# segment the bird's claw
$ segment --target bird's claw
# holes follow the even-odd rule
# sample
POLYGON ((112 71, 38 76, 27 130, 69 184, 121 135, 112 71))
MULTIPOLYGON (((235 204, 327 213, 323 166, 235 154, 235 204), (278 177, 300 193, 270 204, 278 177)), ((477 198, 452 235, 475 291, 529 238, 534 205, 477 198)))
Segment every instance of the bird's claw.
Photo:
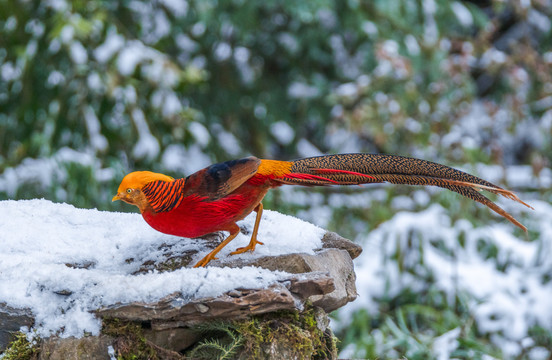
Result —
POLYGON ((254 251, 257 244, 264 245, 264 243, 256 240, 251 240, 249 244, 247 246, 238 248, 234 251, 229 254, 231 255, 235 255, 244 253, 248 251, 254 252, 252 251, 254 251))
POLYGON ((211 254, 209 254, 203 258, 194 265, 193 268, 204 267, 206 267, 209 262, 213 260, 215 260, 219 259, 214 256, 211 256, 211 254))

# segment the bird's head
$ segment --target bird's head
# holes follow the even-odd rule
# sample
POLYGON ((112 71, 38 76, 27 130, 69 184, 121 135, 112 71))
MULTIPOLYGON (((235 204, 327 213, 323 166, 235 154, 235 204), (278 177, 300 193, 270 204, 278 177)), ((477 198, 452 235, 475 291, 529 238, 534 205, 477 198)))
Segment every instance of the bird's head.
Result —
POLYGON ((117 191, 117 194, 112 199, 112 201, 122 200, 123 201, 130 204, 135 205, 139 208, 142 213, 149 204, 145 195, 142 191, 143 187, 150 182, 160 180, 169 182, 175 180, 171 177, 163 174, 146 171, 137 171, 128 174, 124 177, 117 191))

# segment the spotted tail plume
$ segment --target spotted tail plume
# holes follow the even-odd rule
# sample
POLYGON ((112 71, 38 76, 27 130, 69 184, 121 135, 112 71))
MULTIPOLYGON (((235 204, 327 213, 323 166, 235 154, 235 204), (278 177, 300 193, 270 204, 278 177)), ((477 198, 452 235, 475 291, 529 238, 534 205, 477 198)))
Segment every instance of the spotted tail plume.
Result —
POLYGON ((519 199, 514 193, 477 177, 450 167, 424 160, 393 155, 373 154, 338 154, 300 159, 292 162, 291 171, 283 177, 277 180, 282 183, 312 186, 319 185, 349 185, 386 182, 396 184, 437 186, 448 189, 485 205, 517 226, 526 231, 528 230, 512 216, 478 191, 484 190, 504 196, 531 208, 528 204, 519 199))

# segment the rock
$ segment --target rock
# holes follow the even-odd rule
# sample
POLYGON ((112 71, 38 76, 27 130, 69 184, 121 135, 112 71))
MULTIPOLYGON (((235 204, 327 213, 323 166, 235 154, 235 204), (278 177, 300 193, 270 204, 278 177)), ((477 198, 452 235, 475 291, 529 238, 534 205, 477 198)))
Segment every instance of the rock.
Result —
MULTIPOLYGON (((117 358, 124 358, 117 354, 115 349, 119 343, 124 343, 125 340, 117 339, 103 334, 99 336, 89 336, 78 339, 76 338, 67 338, 51 337, 42 341, 38 360, 111 360, 117 358)), ((186 329, 161 332, 146 332, 144 340, 141 344, 146 346, 155 351, 159 359, 183 359, 177 352, 172 350, 171 346, 176 348, 180 345, 190 345, 190 340, 193 342, 197 341, 197 335, 186 329)), ((123 347, 128 347, 128 344, 124 344, 123 347)), ((137 350, 130 348, 129 351, 137 350)))
POLYGON ((329 248, 339 249, 347 251, 352 259, 357 258, 362 252, 362 247, 347 239, 342 237, 334 232, 327 231, 324 235, 322 239, 322 244, 323 242, 322 248, 326 249, 329 248))
POLYGON ((21 327, 31 327, 34 323, 34 318, 29 310, 25 309, 15 309, 6 305, 7 304, 0 303, 0 350, 4 350, 12 340, 12 333, 20 330, 21 327))
POLYGON ((150 329, 144 330, 144 335, 147 340, 161 348, 179 352, 184 350, 200 340, 202 336, 199 332, 186 328, 178 328, 158 329, 150 329))
POLYGON ((212 320, 242 319, 252 315, 260 314, 282 310, 301 310, 305 302, 314 296, 322 296, 335 290, 334 282, 326 273, 318 272, 314 272, 307 274, 301 274, 284 280, 265 289, 236 289, 215 298, 204 298, 192 300, 183 299, 179 294, 174 294, 154 303, 133 302, 135 303, 114 305, 98 310, 97 314, 103 318, 116 318, 134 321, 151 321, 151 327, 157 330, 190 326, 212 320))
MULTIPOLYGON (((98 316, 105 318, 114 318, 137 322, 147 322, 151 328, 146 331, 146 338, 161 348, 181 352, 196 344, 201 337, 189 329, 215 320, 237 320, 284 310, 301 312, 307 305, 316 309, 315 323, 324 342, 323 346, 328 349, 327 358, 336 358, 336 351, 327 313, 340 307, 356 298, 355 276, 351 253, 357 256, 360 252, 353 246, 349 246, 348 241, 337 236, 327 237, 326 246, 312 254, 290 254, 278 256, 268 256, 249 260, 228 258, 212 262, 212 266, 229 267, 257 266, 272 270, 285 271, 293 275, 265 289, 234 289, 218 297, 188 300, 176 293, 154 303, 134 303, 113 305, 97 311, 98 316), (340 249, 329 248, 327 244, 338 244, 340 249)), ((310 358, 312 354, 296 351, 289 343, 288 336, 274 336, 260 347, 263 357, 269 359, 279 359, 284 358, 295 359, 310 358)), ((239 359, 251 358, 251 354, 247 352, 235 356, 239 359)), ((287 326, 283 323, 275 326, 287 326)))
MULTIPOLYGON (((284 271, 296 274, 316 272, 327 272, 334 283, 335 290, 331 293, 314 296, 308 298, 314 305, 322 307, 325 311, 330 312, 337 309, 349 302, 354 300, 357 296, 355 283, 356 277, 354 270, 354 266, 349 251, 336 249, 322 249, 314 255, 306 254, 289 254, 277 256, 270 256, 249 260, 229 260, 213 262, 213 266, 230 267, 256 266, 268 269, 273 271, 277 270, 284 271)), ((359 253, 354 252, 358 256, 359 253)))
MULTIPOLYGON (((231 268, 249 266, 261 267, 269 270, 286 272, 291 275, 267 288, 237 288, 216 297, 189 299, 177 292, 153 303, 136 302, 116 304, 99 309, 95 313, 104 320, 103 335, 76 339, 72 338, 62 339, 54 337, 43 341, 39 359, 47 360, 68 359, 104 359, 117 358, 118 354, 131 354, 132 348, 141 345, 144 351, 154 351, 161 358, 178 359, 203 339, 204 334, 193 329, 206 325, 228 320, 249 321, 254 318, 269 318, 269 331, 274 327, 276 336, 265 339, 258 349, 266 359, 294 359, 309 358, 321 350, 326 358, 336 358, 336 349, 327 314, 356 299, 355 275, 352 259, 357 257, 363 250, 359 246, 334 233, 327 232, 322 239, 322 247, 311 254, 298 253, 249 259, 226 257, 211 262, 208 266, 227 267, 231 268), (290 346, 289 337, 290 329, 298 329, 297 323, 292 328, 289 324, 302 316, 293 315, 287 319, 280 319, 280 310, 292 314, 310 313, 309 329, 305 331, 300 330, 299 340, 314 345, 302 352, 290 346)), ((165 261, 146 261, 135 274, 151 271, 170 271, 190 264, 195 255, 195 251, 179 252, 166 243, 158 248, 162 250, 165 261)), ((17 331, 22 326, 31 326, 34 320, 28 311, 9 308, 0 304, 0 347, 7 345, 9 331, 17 331)), ((205 248, 214 248, 222 240, 222 234, 218 233, 210 236, 205 248)), ((234 358, 241 359, 251 358, 251 349, 246 347, 234 358)), ((60 289, 56 293, 61 296, 71 296, 70 290, 60 289)), ((86 269, 94 263, 66 265, 86 269)))
POLYGON ((110 360, 109 347, 112 347, 115 341, 112 337, 101 335, 99 336, 92 336, 84 337, 79 339, 75 338, 66 338, 50 337, 42 342, 38 359, 43 360, 110 360))
POLYGON ((96 264, 95 262, 91 261, 83 261, 85 262, 75 263, 66 263, 65 265, 70 268, 81 269, 86 269, 93 268, 96 264))

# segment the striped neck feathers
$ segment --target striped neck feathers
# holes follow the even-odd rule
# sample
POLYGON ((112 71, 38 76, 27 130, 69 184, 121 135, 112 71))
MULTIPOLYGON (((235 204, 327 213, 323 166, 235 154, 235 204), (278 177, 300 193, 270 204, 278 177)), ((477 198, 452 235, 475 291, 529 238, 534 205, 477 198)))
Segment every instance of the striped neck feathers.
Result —
POLYGON ((141 189, 153 211, 156 213, 165 212, 169 211, 177 207, 180 203, 183 197, 182 192, 185 181, 183 177, 182 179, 173 180, 169 182, 162 180, 155 180, 148 183, 141 189))

